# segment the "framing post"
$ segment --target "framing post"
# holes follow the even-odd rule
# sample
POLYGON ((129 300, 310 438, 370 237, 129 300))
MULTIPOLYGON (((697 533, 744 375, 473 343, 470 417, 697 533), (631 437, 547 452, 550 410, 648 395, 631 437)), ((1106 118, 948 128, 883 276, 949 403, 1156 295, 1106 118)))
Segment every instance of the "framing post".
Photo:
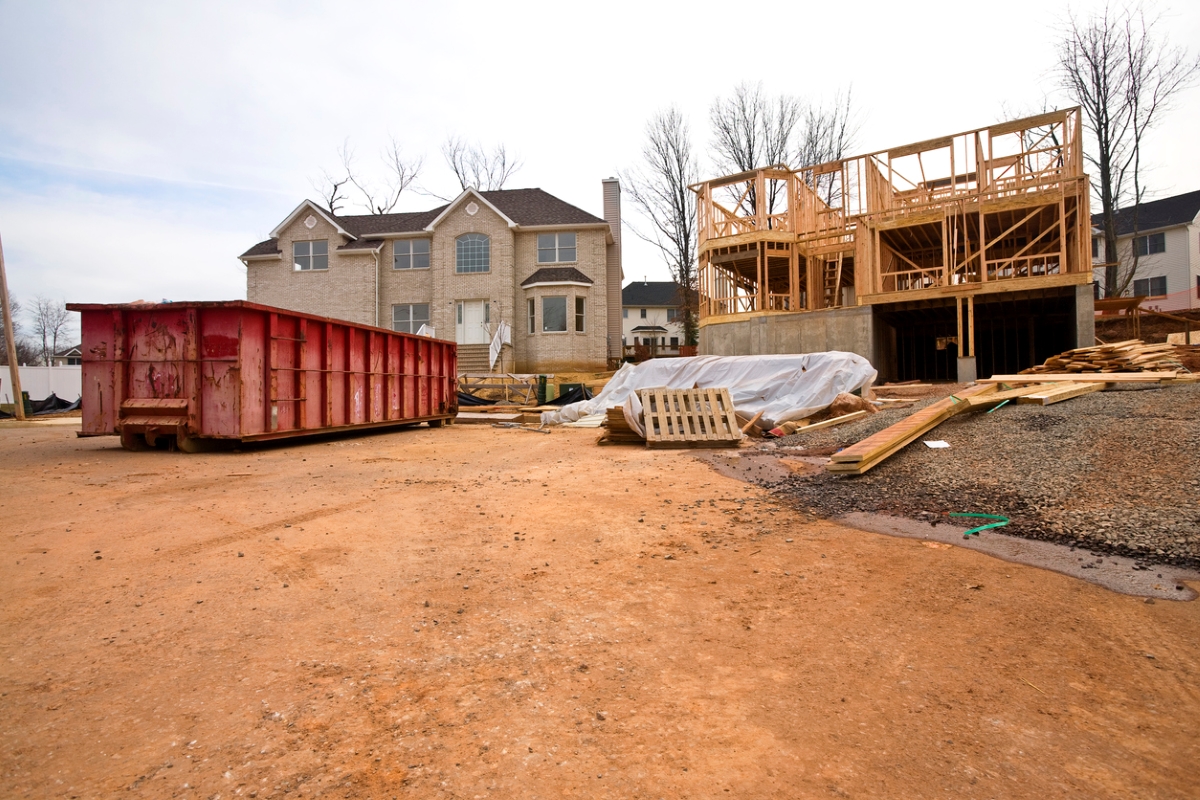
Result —
POLYGON ((13 401, 15 418, 19 420, 25 420, 23 396, 21 390, 19 371, 17 360, 13 325, 3 255, 2 241, 0 241, 0 308, 2 308, 5 339, 11 384, 13 388, 13 401))

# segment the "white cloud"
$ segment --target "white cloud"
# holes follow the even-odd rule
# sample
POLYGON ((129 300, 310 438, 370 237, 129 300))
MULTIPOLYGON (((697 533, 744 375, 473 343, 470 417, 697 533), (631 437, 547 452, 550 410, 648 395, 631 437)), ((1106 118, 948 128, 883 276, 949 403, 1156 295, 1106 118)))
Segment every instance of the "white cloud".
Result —
MULTIPOLYGON (((455 189, 437 151, 447 135, 506 145, 526 162, 510 185, 541 187, 594 213, 600 212, 600 180, 637 161, 645 119, 672 102, 689 115, 699 151, 705 148, 708 104, 740 81, 763 81, 769 91, 821 96, 851 84, 864 122, 858 150, 872 150, 989 124, 1011 109, 1035 107, 1051 89, 1053 26, 1067 8, 1033 0, 1012 0, 998 14, 992 6, 934 2, 849 7, 781 2, 660 4, 617 2, 600 7, 555 3, 234 2, 152 3, 0 2, 0 184, 5 183, 4 159, 24 164, 33 177, 0 195, 0 233, 33 273, 23 278, 26 293, 47 290, 94 293, 84 299, 171 296, 182 299, 228 297, 238 286, 235 256, 263 236, 304 196, 316 196, 308 180, 335 162, 337 145, 351 136, 365 166, 393 134, 410 154, 426 155, 425 183, 445 195, 455 189), (35 162, 161 179, 140 202, 123 186, 113 196, 88 179, 82 192, 38 188, 35 162), (197 193, 198 182, 235 189, 197 193), (103 242, 102 255, 78 256, 97 242, 103 242)), ((1160 195, 1200 188, 1200 161, 1189 135, 1200 123, 1194 92, 1155 137, 1153 187, 1160 195)), ((626 231, 626 275, 666 279, 659 254, 626 231)), ((1200 7, 1187 7, 1171 17, 1171 34, 1179 45, 1200 41, 1200 7)), ((415 194, 403 202, 408 210, 437 204, 415 194)))

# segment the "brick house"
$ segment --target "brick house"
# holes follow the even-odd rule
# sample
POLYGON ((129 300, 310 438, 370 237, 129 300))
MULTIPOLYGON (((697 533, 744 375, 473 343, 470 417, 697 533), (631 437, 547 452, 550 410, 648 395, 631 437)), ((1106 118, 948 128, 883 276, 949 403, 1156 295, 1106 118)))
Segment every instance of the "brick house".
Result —
POLYGON ((270 237, 239 256, 247 269, 247 299, 254 302, 413 333, 432 328, 434 335, 460 344, 460 372, 488 371, 488 346, 502 321, 511 325, 511 343, 504 346, 494 370, 525 373, 604 369, 621 355, 620 285, 622 280, 620 238, 620 188, 616 178, 603 181, 604 218, 596 217, 539 189, 483 191, 468 189, 450 203, 428 211, 377 215, 337 215, 306 199, 270 233, 270 237))

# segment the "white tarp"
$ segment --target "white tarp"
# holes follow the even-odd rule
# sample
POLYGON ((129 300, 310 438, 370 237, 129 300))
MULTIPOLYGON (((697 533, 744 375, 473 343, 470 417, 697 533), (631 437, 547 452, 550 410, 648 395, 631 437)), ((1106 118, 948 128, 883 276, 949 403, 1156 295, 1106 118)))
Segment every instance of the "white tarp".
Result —
POLYGON ((786 421, 805 418, 829 406, 839 393, 869 388, 878 375, 867 359, 852 353, 832 351, 828 352, 788 355, 717 356, 653 359, 637 365, 627 363, 611 379, 600 394, 591 400, 567 405, 557 412, 544 412, 541 416, 542 424, 562 424, 621 405, 637 390, 651 388, 687 389, 694 388, 728 388, 735 407, 740 413, 752 416, 763 410, 760 424, 772 427, 786 421))

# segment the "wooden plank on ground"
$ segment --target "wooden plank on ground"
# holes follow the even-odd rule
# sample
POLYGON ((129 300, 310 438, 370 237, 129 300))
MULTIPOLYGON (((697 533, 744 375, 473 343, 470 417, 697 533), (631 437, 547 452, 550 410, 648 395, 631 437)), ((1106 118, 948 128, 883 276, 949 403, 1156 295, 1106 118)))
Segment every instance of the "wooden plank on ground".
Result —
POLYGON ((525 415, 518 413, 492 413, 466 412, 460 411, 457 415, 455 419, 456 424, 488 424, 496 422, 522 422, 525 415))
POLYGON ((864 410, 860 410, 794 429, 793 434, 823 429, 847 423, 861 418, 867 416, 870 412, 864 410))
POLYGON ((978 379, 977 383, 986 384, 1009 383, 1007 384, 1056 382, 1079 382, 1088 381, 1111 382, 1155 382, 1177 378, 1177 373, 1173 371, 1159 371, 1157 372, 1121 372, 1099 373, 1061 373, 995 375, 985 379, 978 379))
POLYGON ((967 409, 966 399, 996 391, 994 385, 978 385, 938 401, 918 411, 895 424, 833 455, 828 470, 835 471, 834 465, 839 463, 850 464, 871 465, 906 445, 951 416, 967 409))
POLYGON ((1015 400, 1028 395, 1052 390, 1056 384, 1038 384, 1010 389, 967 398, 966 402, 970 408, 975 408, 998 404, 1007 401, 1015 400))
POLYGON ((1029 404, 1048 405, 1060 402, 1093 392, 1100 391, 1107 387, 1107 383, 1096 382, 1074 383, 1059 384, 1054 388, 1019 397, 1016 402, 1020 404, 1029 404))

